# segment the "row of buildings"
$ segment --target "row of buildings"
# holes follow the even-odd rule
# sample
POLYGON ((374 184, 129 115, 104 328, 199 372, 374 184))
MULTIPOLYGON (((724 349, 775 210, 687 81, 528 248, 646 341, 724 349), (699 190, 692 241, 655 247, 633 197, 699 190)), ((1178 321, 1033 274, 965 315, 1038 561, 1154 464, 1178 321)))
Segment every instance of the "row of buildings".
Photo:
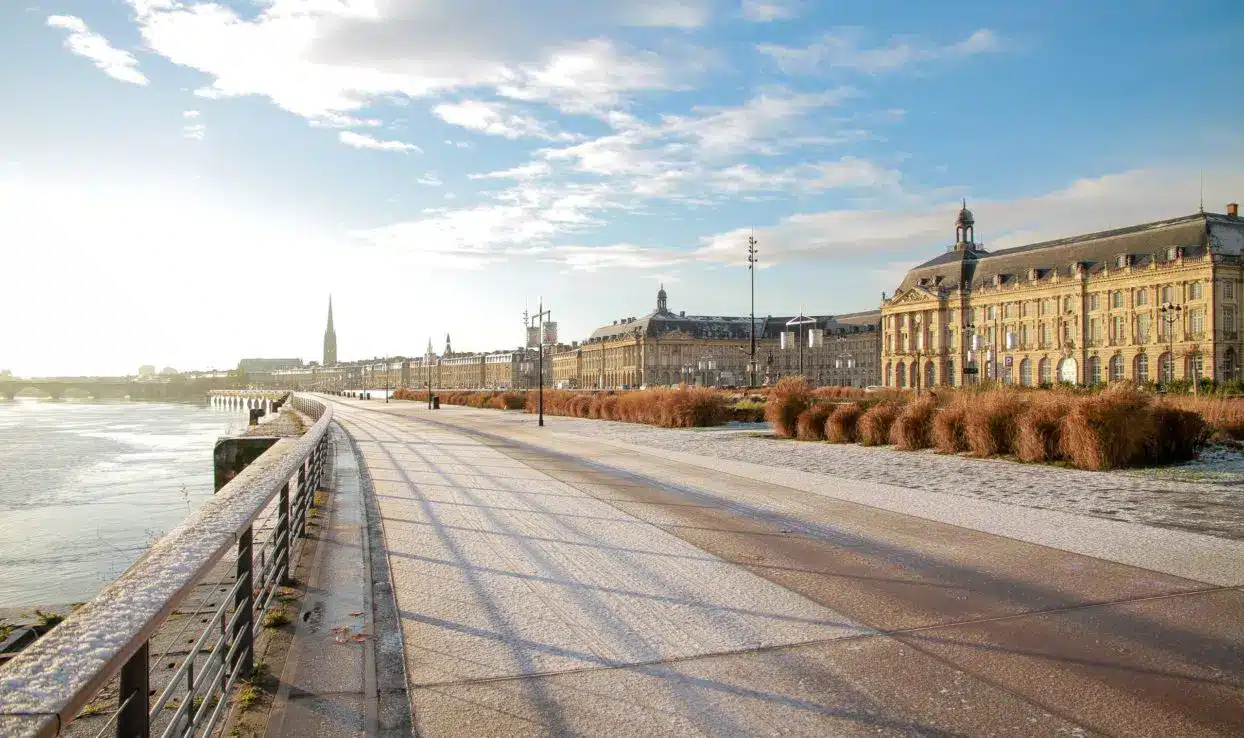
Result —
MULTIPOLYGON (((803 375, 814 385, 882 386, 913 389, 989 381, 1021 385, 1057 383, 1092 384, 1120 380, 1240 379, 1242 343, 1238 322, 1244 282, 1244 224, 1234 203, 1222 214, 1200 212, 1188 216, 996 251, 974 242, 975 220, 965 204, 956 217, 954 243, 944 253, 911 269, 891 296, 883 295, 879 311, 803 316, 706 316, 671 311, 664 286, 658 291, 654 309, 641 316, 621 318, 596 329, 586 340, 544 346, 545 386, 572 389, 609 389, 679 385, 742 386, 771 384, 786 376, 803 375)), ((338 363, 330 299, 323 365, 276 367, 264 376, 270 383, 321 389, 363 388, 520 389, 537 386, 541 356, 534 347, 482 353, 454 353, 448 339, 440 356, 429 345, 423 356, 338 363)))

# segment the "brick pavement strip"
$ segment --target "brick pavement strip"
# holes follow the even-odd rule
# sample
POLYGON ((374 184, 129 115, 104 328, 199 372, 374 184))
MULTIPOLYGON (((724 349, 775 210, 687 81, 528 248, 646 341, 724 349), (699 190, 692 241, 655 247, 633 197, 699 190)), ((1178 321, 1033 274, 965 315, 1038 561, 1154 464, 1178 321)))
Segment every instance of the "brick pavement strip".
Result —
POLYGON ((495 414, 345 401, 334 414, 356 442, 372 481, 393 581, 416 727, 422 735, 684 735, 688 734, 891 735, 1237 735, 1244 731, 1244 591, 848 501, 590 439, 536 428, 495 414))

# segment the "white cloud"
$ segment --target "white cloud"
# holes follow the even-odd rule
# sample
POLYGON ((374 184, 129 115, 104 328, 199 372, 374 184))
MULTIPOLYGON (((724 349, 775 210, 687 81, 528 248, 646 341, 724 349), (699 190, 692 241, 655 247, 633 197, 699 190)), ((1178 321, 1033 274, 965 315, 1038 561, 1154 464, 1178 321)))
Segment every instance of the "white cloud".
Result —
POLYGON ((533 117, 510 112, 509 106, 501 102, 488 102, 476 100, 465 100, 457 103, 441 103, 432 108, 433 114, 450 124, 487 134, 501 136, 511 140, 527 137, 549 140, 574 140, 575 136, 565 133, 551 134, 540 121, 533 117))
POLYGON ((194 119, 200 117, 200 111, 196 110, 187 110, 182 112, 183 118, 190 119, 194 119))
POLYGON ((552 168, 547 162, 536 161, 507 169, 483 173, 477 173, 469 174, 467 178, 476 180, 495 179, 529 180, 548 175, 552 172, 552 168))
POLYGON ((990 29, 977 30, 964 40, 948 45, 941 45, 913 37, 895 37, 883 46, 866 48, 861 45, 864 33, 858 28, 847 28, 826 33, 817 41, 805 47, 793 47, 770 44, 759 44, 756 49, 761 53, 770 56, 785 73, 792 74, 814 74, 826 72, 832 69, 846 69, 872 74, 897 70, 918 63, 1002 51, 1003 45, 998 35, 990 29))
POLYGON ((798 16, 803 4, 800 0, 743 0, 742 7, 742 16, 748 20, 756 22, 768 22, 793 19, 798 16))
POLYGON ((427 186, 437 187, 442 186, 443 183, 435 172, 428 172, 416 179, 416 183, 427 186))
POLYGON ((69 34, 64 43, 66 48, 75 54, 91 60, 96 67, 117 80, 138 85, 147 85, 150 80, 138 69, 137 61, 133 55, 126 51, 115 48, 102 36, 90 30, 79 17, 54 15, 47 18, 47 26, 68 30, 69 34))
POLYGON ((206 126, 199 124, 191 124, 183 127, 183 137, 193 140, 202 140, 205 138, 206 126))
POLYGON ((141 34, 151 50, 177 64, 203 72, 211 81, 197 93, 205 97, 264 96, 280 107, 307 119, 341 125, 375 101, 396 102, 486 86, 509 98, 543 102, 582 113, 621 103, 627 94, 647 89, 668 89, 675 86, 668 69, 679 64, 673 53, 623 49, 600 36, 620 24, 683 27, 698 21, 691 11, 708 6, 704 3, 683 3, 676 13, 664 2, 539 2, 549 8, 543 13, 529 5, 493 0, 464 3, 391 0, 384 2, 271 2, 254 17, 244 17, 223 4, 190 0, 175 3, 132 0, 141 34))
POLYGON ((760 170, 748 164, 739 164, 712 172, 711 186, 718 191, 736 193, 759 191, 804 193, 844 188, 898 189, 902 174, 896 170, 883 167, 871 161, 850 156, 838 160, 800 164, 776 170, 760 170))
POLYGON ((602 268, 654 269, 685 263, 690 259, 686 253, 669 250, 644 247, 626 243, 599 246, 564 245, 552 248, 544 260, 562 263, 574 270, 593 272, 602 268))
MULTIPOLYGON (((497 92, 503 96, 519 100, 544 102, 571 114, 602 113, 620 104, 626 94, 643 90, 668 90, 680 87, 669 70, 672 61, 652 51, 626 53, 613 42, 606 39, 593 39, 563 46, 551 52, 541 65, 523 66, 515 80, 497 85, 497 92)), ((682 64, 695 66, 703 62, 694 60, 682 64)))
MULTIPOLYGON (((990 250, 994 250, 1190 214, 1197 208, 1191 197, 1184 202, 1171 198, 1171 192, 1197 192, 1198 172, 1154 167, 1077 180, 1064 188, 1037 195, 1004 200, 967 200, 977 222, 977 240, 990 250)), ((768 264, 811 259, 836 259, 887 255, 891 261, 913 265, 934 257, 953 240, 953 221, 959 207, 958 200, 940 199, 933 205, 915 196, 898 196, 881 208, 855 210, 841 209, 790 215, 771 227, 755 229, 768 264)), ((745 262, 745 243, 750 231, 744 228, 704 237, 694 255, 697 259, 738 265, 745 262)), ((1244 175, 1224 170, 1205 173, 1206 185, 1218 193, 1244 191, 1244 175)))
POLYGON ((361 149, 408 152, 408 151, 423 152, 417 145, 394 140, 381 140, 364 134, 360 134, 352 131, 343 131, 338 134, 339 141, 348 146, 361 149))

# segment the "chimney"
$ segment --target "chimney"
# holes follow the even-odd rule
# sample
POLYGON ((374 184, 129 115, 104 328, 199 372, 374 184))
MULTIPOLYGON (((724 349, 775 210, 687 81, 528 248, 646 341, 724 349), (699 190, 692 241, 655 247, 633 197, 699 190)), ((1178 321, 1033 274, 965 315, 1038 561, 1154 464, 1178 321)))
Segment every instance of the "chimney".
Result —
POLYGON ((1228 203, 1226 206, 1226 214, 1230 217, 1234 218, 1238 217, 1238 210, 1239 206, 1238 203, 1228 203))

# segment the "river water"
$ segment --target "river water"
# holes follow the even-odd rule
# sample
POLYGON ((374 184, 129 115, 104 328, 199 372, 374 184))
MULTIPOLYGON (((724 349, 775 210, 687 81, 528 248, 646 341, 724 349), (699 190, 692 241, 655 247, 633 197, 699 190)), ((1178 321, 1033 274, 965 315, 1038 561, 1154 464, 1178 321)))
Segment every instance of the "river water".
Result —
POLYGON ((61 402, 22 399, 0 403, 0 608, 86 601, 125 570, 154 540, 173 528, 212 494, 212 449, 217 438, 245 424, 244 412, 191 404, 61 402))

